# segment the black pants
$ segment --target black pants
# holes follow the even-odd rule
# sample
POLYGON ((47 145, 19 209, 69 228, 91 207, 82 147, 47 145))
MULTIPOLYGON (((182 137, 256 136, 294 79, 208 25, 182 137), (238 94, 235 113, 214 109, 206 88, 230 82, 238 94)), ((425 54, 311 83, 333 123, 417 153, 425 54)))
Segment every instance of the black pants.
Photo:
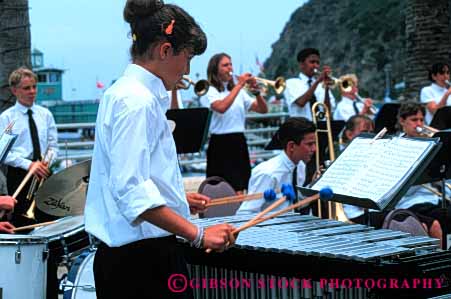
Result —
MULTIPOLYGON (((94 274, 97 298, 100 299, 123 298, 132 299, 163 298, 167 299, 174 298, 193 298, 192 291, 189 286, 189 278, 186 263, 180 248, 176 246, 176 239, 173 235, 168 237, 142 240, 119 247, 109 247, 105 244, 101 243, 97 250, 94 260, 94 274), (170 291, 168 285, 168 279, 175 274, 180 274, 186 277, 187 289, 183 292, 178 293, 170 291)), ((176 281, 176 287, 182 287, 184 282, 182 281, 176 281)))
POLYGON ((247 189, 251 173, 249 154, 245 137, 243 133, 233 133, 229 134, 213 134, 211 135, 207 152, 207 169, 206 173, 207 177, 218 176, 223 178, 237 191, 239 191, 247 189))

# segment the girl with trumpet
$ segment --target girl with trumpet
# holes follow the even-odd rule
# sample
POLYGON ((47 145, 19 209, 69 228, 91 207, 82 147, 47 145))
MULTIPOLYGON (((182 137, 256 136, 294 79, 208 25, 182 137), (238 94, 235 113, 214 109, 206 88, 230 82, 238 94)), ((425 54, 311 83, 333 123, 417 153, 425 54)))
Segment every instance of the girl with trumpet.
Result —
POLYGON ((249 73, 245 73, 237 77, 238 82, 234 83, 232 61, 230 56, 224 53, 220 53, 213 56, 208 63, 207 73, 210 87, 206 95, 206 101, 213 112, 210 127, 211 136, 207 153, 207 177, 214 176, 219 176, 225 179, 237 191, 246 190, 251 172, 248 148, 244 134, 245 126, 245 116, 247 111, 254 111, 260 113, 267 113, 268 110, 266 102, 257 87, 255 78, 249 73), (247 85, 250 85, 250 91, 255 95, 254 99, 241 89, 247 85))
POLYGON ((432 65, 431 69, 429 71, 429 79, 432 83, 428 86, 422 88, 420 95, 420 99, 421 103, 425 103, 427 109, 425 119, 426 124, 430 123, 435 112, 440 108, 447 106, 451 106, 451 100, 450 96, 451 92, 451 87, 449 83, 450 77, 450 68, 448 64, 440 62, 432 65))

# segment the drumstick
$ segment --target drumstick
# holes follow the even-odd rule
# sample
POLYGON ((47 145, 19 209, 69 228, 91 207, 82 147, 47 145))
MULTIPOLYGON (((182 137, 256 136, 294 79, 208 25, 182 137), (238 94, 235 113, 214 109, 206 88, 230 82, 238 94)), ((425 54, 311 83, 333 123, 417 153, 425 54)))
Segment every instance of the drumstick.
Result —
POLYGON ((47 222, 39 223, 36 224, 24 226, 13 229, 13 232, 16 232, 31 229, 43 226, 45 226, 56 223, 56 221, 51 221, 47 222))
POLYGON ((206 204, 206 207, 221 205, 246 201, 260 199, 265 195, 262 193, 254 193, 256 194, 243 195, 239 195, 226 197, 212 200, 209 204, 206 204))
MULTIPOLYGON (((33 167, 27 174, 16 190, 14 194, 11 196, 14 198, 16 198, 22 190, 26 184, 32 176, 33 175, 36 168, 37 167, 33 167)), ((3 211, 0 211, 0 218, 2 218, 4 216, 5 212, 5 210, 1 210, 3 211)))
POLYGON ((276 191, 269 189, 262 193, 258 193, 243 195, 227 196, 229 197, 218 198, 213 200, 208 204, 205 206, 207 207, 226 204, 235 203, 246 201, 259 199, 264 198, 268 198, 268 200, 276 199, 275 198, 275 196, 276 192, 280 192, 280 190, 274 190, 276 191), (267 194, 268 191, 269 193, 267 194))
POLYGON ((254 220, 253 222, 244 224, 244 225, 236 229, 232 232, 235 235, 240 232, 244 230, 254 226, 260 223, 274 218, 288 212, 292 210, 308 204, 319 199, 320 198, 320 194, 319 193, 312 196, 306 198, 281 210, 274 213, 265 217, 262 217, 254 220))
POLYGON ((11 196, 14 198, 16 198, 22 190, 26 184, 33 175, 35 171, 36 167, 33 167, 27 174, 16 190, 14 194, 11 196))
MULTIPOLYGON (((244 225, 247 225, 254 222, 255 221, 259 218, 265 215, 274 209, 279 206, 284 202, 285 202, 286 198, 286 197, 284 196, 282 197, 273 203, 264 210, 259 213, 254 217, 245 223, 244 225)), ((213 250, 211 248, 207 248, 205 253, 209 253, 213 250)), ((235 230, 231 233, 235 234, 235 230)))

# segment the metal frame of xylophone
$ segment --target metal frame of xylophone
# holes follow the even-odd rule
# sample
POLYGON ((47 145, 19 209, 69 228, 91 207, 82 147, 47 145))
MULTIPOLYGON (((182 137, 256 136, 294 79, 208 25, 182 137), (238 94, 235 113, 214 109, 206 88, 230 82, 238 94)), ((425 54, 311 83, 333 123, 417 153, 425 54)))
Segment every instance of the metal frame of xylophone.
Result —
MULTIPOLYGON (((196 298, 323 298, 377 298, 377 294, 384 298, 389 290, 371 290, 363 288, 331 288, 318 282, 322 278, 383 278, 421 275, 426 278, 437 273, 426 269, 438 269, 439 273, 451 269, 451 253, 439 251, 439 240, 426 237, 416 237, 404 232, 385 230, 377 230, 367 226, 322 219, 312 216, 303 216, 291 213, 268 221, 240 233, 235 246, 223 253, 214 253, 208 254, 185 245, 184 247, 192 278, 205 279, 215 278, 229 280, 237 278, 239 282, 246 279, 255 282, 249 287, 220 287, 214 288, 201 286, 193 290, 196 298), (270 279, 289 279, 293 277, 300 279, 312 279, 311 284, 306 287, 294 288, 275 287, 258 285, 255 281, 259 279, 266 281, 270 279), (418 256, 424 261, 418 265, 418 256)), ((254 215, 237 215, 227 217, 207 218, 195 220, 196 224, 203 226, 227 222, 239 227, 254 215)), ((441 294, 442 290, 437 290, 433 295, 441 294)), ((412 295, 406 293, 406 298, 412 298, 412 295)), ((415 297, 419 294, 416 289, 415 297)))

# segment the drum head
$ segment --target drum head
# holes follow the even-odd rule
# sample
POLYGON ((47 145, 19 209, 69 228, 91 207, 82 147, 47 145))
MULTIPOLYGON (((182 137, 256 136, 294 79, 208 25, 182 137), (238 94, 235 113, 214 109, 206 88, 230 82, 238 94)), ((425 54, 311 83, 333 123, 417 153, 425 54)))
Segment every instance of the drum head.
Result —
POLYGON ((46 243, 47 241, 46 239, 39 236, 22 235, 8 234, 0 234, 0 244, 5 243, 19 243, 24 244, 26 243, 31 244, 42 243, 46 243))
POLYGON ((95 251, 86 251, 81 254, 77 258, 70 269, 67 278, 66 284, 64 288, 64 299, 95 299, 96 297, 95 284, 94 280, 93 265, 95 255, 95 251))
POLYGON ((56 221, 56 223, 34 229, 30 234, 30 235, 48 238, 51 239, 56 238, 54 237, 64 236, 68 234, 70 235, 72 232, 76 232, 83 228, 84 224, 84 215, 78 216, 71 216, 60 219, 56 221))

